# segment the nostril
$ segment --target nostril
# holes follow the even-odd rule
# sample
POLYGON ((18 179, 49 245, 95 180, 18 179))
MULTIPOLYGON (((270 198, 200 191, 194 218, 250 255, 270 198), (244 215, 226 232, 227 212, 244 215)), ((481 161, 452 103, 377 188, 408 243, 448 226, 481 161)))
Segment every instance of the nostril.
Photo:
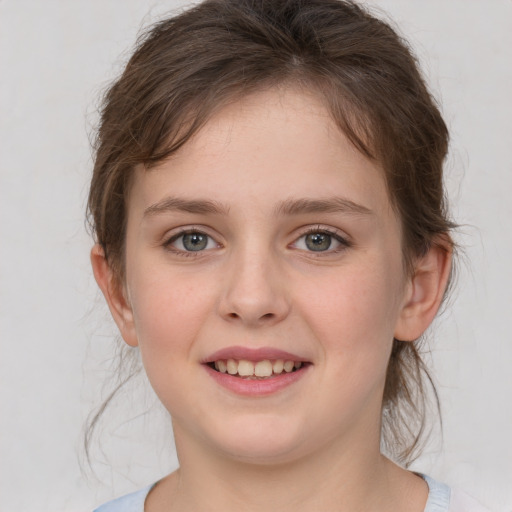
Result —
MULTIPOLYGON (((260 320, 269 320, 274 319, 276 315, 273 313, 265 313, 267 314, 263 314, 260 318, 260 320)), ((237 313, 233 312, 232 312, 228 314, 228 317, 231 319, 239 319, 243 317, 237 313)))

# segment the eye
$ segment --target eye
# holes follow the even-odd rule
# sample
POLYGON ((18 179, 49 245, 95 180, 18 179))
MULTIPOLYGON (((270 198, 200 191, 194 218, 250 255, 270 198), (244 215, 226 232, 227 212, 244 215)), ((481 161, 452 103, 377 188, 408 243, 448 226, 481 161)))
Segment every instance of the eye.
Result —
POLYGON ((316 229, 310 231, 298 238, 296 242, 293 245, 294 248, 311 252, 335 252, 341 249, 349 246, 349 243, 343 238, 337 234, 323 229, 316 229))
POLYGON ((218 247, 218 244, 207 234, 197 231, 185 231, 174 236, 164 245, 178 252, 198 252, 218 247))

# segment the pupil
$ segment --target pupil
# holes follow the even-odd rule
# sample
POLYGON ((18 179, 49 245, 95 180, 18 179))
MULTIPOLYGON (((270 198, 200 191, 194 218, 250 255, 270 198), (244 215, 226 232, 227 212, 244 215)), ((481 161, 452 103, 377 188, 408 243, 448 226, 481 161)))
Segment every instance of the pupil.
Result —
POLYGON ((207 236, 199 233, 190 233, 183 236, 183 245, 187 250, 192 251, 199 251, 205 249, 207 245, 207 236))
POLYGON ((315 251, 324 251, 330 248, 331 242, 331 236, 326 234, 320 233, 314 233, 306 236, 306 245, 310 250, 315 251))

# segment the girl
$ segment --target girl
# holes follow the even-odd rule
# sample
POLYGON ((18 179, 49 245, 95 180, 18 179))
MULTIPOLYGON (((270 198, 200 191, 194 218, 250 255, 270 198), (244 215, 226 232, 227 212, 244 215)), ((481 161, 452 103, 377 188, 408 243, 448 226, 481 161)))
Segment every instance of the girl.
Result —
POLYGON ((467 497, 391 461, 381 450, 405 466, 415 457, 425 420, 425 370, 416 345, 439 309, 450 279, 453 247, 443 193, 442 166, 448 146, 448 131, 405 43, 389 27, 352 2, 333 0, 208 0, 176 17, 161 22, 141 41, 124 72, 105 97, 89 199, 89 209, 97 242, 91 253, 93 271, 126 344, 139 349, 150 382, 172 419, 180 468, 148 488, 100 507, 100 512, 138 512, 236 510, 351 511, 476 511, 484 509, 467 497))

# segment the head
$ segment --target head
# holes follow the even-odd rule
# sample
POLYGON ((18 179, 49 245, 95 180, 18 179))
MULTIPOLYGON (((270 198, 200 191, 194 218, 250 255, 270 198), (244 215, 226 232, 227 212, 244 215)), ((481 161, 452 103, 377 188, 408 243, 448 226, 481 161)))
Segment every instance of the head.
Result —
MULTIPOLYGON (((110 270, 113 285, 122 291, 126 280, 126 235, 130 193, 137 184, 136 172, 148 173, 171 160, 218 114, 230 106, 273 90, 292 90, 314 98, 355 151, 380 170, 391 208, 399 223, 401 264, 406 280, 418 273, 418 264, 433 248, 446 255, 451 254, 450 224, 445 208, 442 171, 448 144, 447 128, 407 46, 388 25, 374 18, 355 3, 332 0, 300 1, 243 1, 209 0, 176 17, 160 22, 142 38, 122 75, 106 92, 96 146, 96 156, 88 206, 97 244, 110 270)), ((384 442, 397 459, 408 462, 418 442, 424 420, 424 367, 417 348, 420 332, 407 331, 405 338, 392 341, 382 402, 384 442)))

